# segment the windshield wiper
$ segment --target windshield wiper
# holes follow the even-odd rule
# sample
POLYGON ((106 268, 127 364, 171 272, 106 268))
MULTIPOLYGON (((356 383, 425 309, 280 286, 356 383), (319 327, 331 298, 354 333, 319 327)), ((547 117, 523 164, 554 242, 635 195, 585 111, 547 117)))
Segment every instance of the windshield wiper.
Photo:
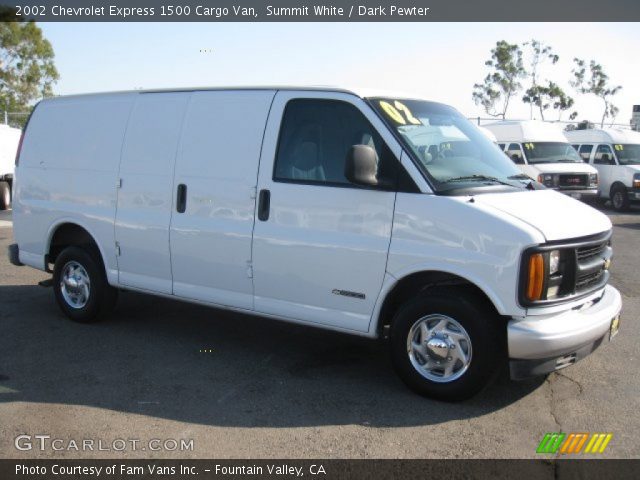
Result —
POLYGON ((472 175, 468 176, 463 176, 451 178, 442 183, 449 183, 467 181, 488 181, 497 183, 515 188, 519 188, 518 187, 510 183, 504 181, 492 176, 478 175, 472 175))
POLYGON ((531 180, 531 179, 528 175, 521 173, 522 174, 518 174, 507 177, 509 179, 516 179, 531 180))

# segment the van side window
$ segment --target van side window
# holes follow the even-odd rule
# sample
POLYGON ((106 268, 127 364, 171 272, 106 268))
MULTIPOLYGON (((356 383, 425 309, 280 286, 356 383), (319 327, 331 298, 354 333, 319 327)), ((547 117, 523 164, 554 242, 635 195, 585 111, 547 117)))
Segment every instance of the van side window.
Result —
POLYGON ((590 157, 594 146, 592 145, 586 145, 586 144, 580 146, 578 151, 584 162, 589 163, 590 157))
POLYGON ((609 145, 599 145, 596 151, 594 158, 594 164, 609 165, 615 164, 614 159, 613 151, 609 145))
POLYGON ((395 157, 377 132, 360 111, 350 103, 334 100, 296 99, 288 102, 283 117, 274 170, 274 180, 331 185, 351 185, 345 176, 345 165, 347 153, 352 145, 367 145, 376 150, 378 157, 378 178, 391 180, 395 183, 397 174, 395 157))
POLYGON ((511 143, 508 147, 506 152, 509 157, 516 164, 524 164, 524 158, 520 144, 515 143, 511 143))
POLYGON ((501 150, 504 151, 506 144, 502 143, 499 143, 498 145, 501 150))

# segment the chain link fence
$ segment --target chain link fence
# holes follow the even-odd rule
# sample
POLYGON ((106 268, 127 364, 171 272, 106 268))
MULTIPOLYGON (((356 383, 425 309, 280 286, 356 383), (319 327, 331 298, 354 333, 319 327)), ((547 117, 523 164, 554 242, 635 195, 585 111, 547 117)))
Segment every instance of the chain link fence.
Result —
POLYGON ((3 124, 8 125, 12 127, 22 129, 24 126, 31 112, 18 112, 4 111, 0 110, 0 122, 3 124))
MULTIPOLYGON (((475 122, 478 126, 482 126, 491 123, 503 121, 529 121, 530 119, 505 118, 504 120, 500 117, 466 117, 471 121, 475 122)), ((617 128, 629 130, 638 130, 640 125, 637 126, 631 123, 618 123, 604 122, 604 128, 617 128)), ((545 120, 545 122, 561 125, 565 130, 570 126, 577 128, 579 124, 583 124, 585 122, 575 120, 571 121, 565 120, 545 120)), ((589 128, 600 128, 600 122, 589 122, 589 128)))
MULTIPOLYGON (((22 129, 31 112, 18 112, 4 111, 0 110, 0 123, 22 129)), ((499 117, 466 117, 480 126, 504 120, 499 117)), ((610 127, 633 130, 640 130, 640 125, 634 125, 630 123, 626 124, 622 123, 613 123, 605 122, 605 127, 610 127)), ((572 124, 575 128, 581 121, 552 120, 547 120, 545 122, 559 124, 565 129, 572 124)), ((505 121, 525 121, 529 119, 506 118, 505 121)), ((600 128, 600 122, 591 122, 592 128, 600 128)))

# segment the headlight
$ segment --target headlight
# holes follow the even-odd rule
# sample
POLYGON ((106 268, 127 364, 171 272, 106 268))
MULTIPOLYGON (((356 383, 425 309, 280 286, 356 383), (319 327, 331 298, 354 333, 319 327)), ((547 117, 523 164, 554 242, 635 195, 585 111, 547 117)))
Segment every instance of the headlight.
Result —
POLYGON ((526 299, 531 302, 554 299, 560 295, 563 288, 566 258, 561 249, 537 253, 533 253, 528 257, 528 261, 525 279, 526 282, 524 292, 526 299))
POLYGON ((598 175, 596 174, 590 174, 589 177, 589 185, 593 187, 597 187, 598 183, 598 175))
POLYGON ((640 189, 640 174, 636 173, 633 178, 633 188, 636 189, 640 189))
POLYGON ((546 186, 547 187, 554 187, 558 185, 559 177, 558 175, 550 174, 540 174, 538 177, 538 182, 546 186))
POLYGON ((553 275, 559 271, 560 261, 560 251, 558 250, 554 250, 550 252, 549 253, 549 275, 553 275))

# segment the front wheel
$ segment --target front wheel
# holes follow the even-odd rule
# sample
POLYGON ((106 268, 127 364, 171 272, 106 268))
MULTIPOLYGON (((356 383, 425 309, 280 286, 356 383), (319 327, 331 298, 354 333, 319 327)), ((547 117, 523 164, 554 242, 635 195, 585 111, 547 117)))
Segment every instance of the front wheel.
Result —
POLYGON ((611 203, 614 209, 619 212, 623 212, 628 210, 630 205, 627 193, 626 188, 620 185, 613 187, 611 194, 611 203))
POLYGON ((53 277, 53 287, 56 300, 63 313, 72 320, 81 323, 89 323, 96 322, 112 311, 117 298, 117 290, 110 286, 106 278, 105 272, 97 252, 93 252, 74 246, 64 248, 55 261, 53 277))
POLYGON ((489 383, 499 371, 500 360, 505 358, 505 325, 493 309, 483 297, 455 288, 446 289, 434 288, 426 291, 400 308, 393 321, 391 328, 390 343, 391 355, 394 366, 401 379, 414 391, 425 396, 446 401, 459 401, 467 399, 476 394, 489 383))

